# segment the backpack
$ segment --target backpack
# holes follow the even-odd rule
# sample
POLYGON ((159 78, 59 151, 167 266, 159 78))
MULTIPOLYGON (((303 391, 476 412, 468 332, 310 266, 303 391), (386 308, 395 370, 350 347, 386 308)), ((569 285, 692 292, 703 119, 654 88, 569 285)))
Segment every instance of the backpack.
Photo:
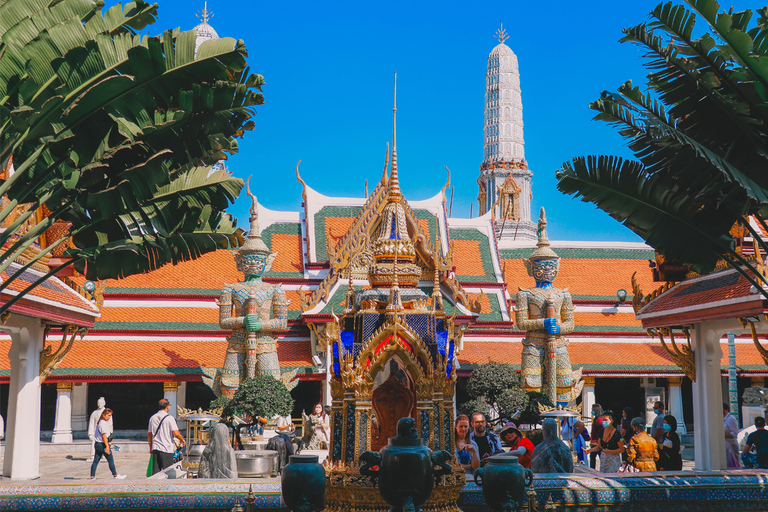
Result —
POLYGON ((759 466, 763 468, 768 468, 768 431, 764 430, 759 430, 759 442, 756 446, 757 453, 756 456, 756 461, 759 466))

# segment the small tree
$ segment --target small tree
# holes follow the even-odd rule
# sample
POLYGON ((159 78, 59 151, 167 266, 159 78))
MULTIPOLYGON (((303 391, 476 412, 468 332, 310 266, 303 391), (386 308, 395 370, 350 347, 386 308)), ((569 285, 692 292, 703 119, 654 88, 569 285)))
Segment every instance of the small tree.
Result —
POLYGON ((516 370, 510 365, 489 361, 491 362, 478 366, 471 374, 467 387, 467 392, 472 398, 459 406, 459 411, 470 416, 473 412, 481 412, 485 414, 489 409, 495 411, 497 418, 493 423, 508 421, 512 419, 516 412, 524 409, 528 404, 528 396, 519 386, 519 380, 516 370))
POLYGON ((541 424, 541 418, 539 412, 539 404, 551 407, 554 405, 547 394, 532 391, 527 393, 528 401, 518 419, 519 423, 534 425, 541 424))
POLYGON ((242 448, 240 437, 240 428, 254 426, 259 421, 259 417, 270 418, 277 414, 283 416, 288 415, 293 410, 294 401, 284 384, 270 375, 261 375, 254 378, 250 378, 243 381, 238 388, 232 399, 220 397, 211 402, 211 408, 223 407, 222 419, 234 428, 238 447, 242 448), (235 426, 235 415, 247 422, 235 426))

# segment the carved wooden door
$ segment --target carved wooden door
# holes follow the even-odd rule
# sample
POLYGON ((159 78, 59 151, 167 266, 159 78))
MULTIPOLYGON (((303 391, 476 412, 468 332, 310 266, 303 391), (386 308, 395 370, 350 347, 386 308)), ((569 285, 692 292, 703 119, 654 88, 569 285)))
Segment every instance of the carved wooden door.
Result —
POLYGON ((388 379, 374 390, 372 397, 372 406, 378 422, 378 428, 374 425, 372 429, 371 442, 371 450, 377 451, 387 445, 389 437, 396 436, 397 423, 401 417, 413 417, 415 405, 415 392, 407 386, 403 384, 393 371, 388 379))

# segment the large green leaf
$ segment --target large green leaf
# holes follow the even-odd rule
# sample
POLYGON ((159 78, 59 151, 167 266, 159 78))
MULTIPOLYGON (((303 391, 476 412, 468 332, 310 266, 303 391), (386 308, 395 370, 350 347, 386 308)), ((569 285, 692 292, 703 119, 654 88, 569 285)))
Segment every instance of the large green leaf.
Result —
MULTIPOLYGON (((261 92, 262 76, 248 73, 244 43, 228 38, 206 41, 195 54, 195 31, 169 30, 156 37, 138 36, 138 32, 155 21, 158 5, 136 0, 101 11, 104 2, 89 0, 0 0, 0 160, 4 165, 12 156, 15 172, 0 182, 0 195, 6 195, 12 204, 44 204, 57 214, 47 221, 70 220, 75 248, 69 251, 77 266, 91 278, 120 277, 193 258, 217 248, 233 247, 242 241, 241 232, 224 210, 239 194, 243 182, 227 174, 209 175, 210 165, 238 150, 236 138, 253 129, 254 107, 263 103, 261 92)), ((12 250, 0 255, 0 267, 31 242, 32 236, 16 238, 13 229, 0 233, 0 246, 14 238, 12 250)), ((13 209, 6 207, 0 214, 1 223, 13 209)))
POLYGON ((686 0, 687 6, 669 2, 660 4, 651 12, 651 20, 626 30, 622 41, 636 44, 644 51, 645 65, 650 71, 644 90, 627 82, 615 93, 605 92, 590 107, 598 112, 595 118, 615 126, 639 161, 626 161, 613 157, 579 157, 563 164, 558 172, 558 189, 595 204, 628 227, 669 259, 690 265, 698 271, 710 271, 721 258, 749 266, 732 248, 731 227, 746 216, 768 214, 768 82, 768 19, 764 10, 755 22, 751 11, 718 13, 719 6, 715 0, 686 0), (697 15, 709 25, 703 30, 696 25, 697 15))

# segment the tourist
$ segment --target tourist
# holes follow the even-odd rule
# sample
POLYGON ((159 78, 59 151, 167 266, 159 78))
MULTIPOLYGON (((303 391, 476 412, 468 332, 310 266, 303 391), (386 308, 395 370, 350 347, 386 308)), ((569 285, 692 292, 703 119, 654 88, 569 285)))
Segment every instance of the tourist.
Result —
POLYGON ((276 429, 277 433, 282 433, 287 435, 292 440, 295 436, 295 427, 293 424, 290 414, 283 416, 275 414, 272 419, 276 421, 276 429))
POLYGON ((330 417, 326 414, 322 403, 318 402, 314 407, 314 413, 309 417, 316 420, 315 427, 315 436, 314 440, 326 449, 328 447, 330 440, 330 417))
POLYGON ((587 456, 589 452, 587 448, 590 436, 586 429, 586 427, 582 421, 576 421, 573 426, 574 439, 573 440, 573 448, 577 455, 577 462, 586 465, 587 461, 587 456))
POLYGON ((500 437, 504 444, 512 449, 507 453, 518 456, 518 462, 525 468, 531 469, 531 461, 533 452, 535 447, 531 441, 527 438, 523 437, 521 433, 514 423, 507 423, 500 433, 500 437))
POLYGON ((478 449, 475 443, 470 440, 470 422, 468 416, 461 414, 455 419, 455 456, 465 471, 471 472, 480 467, 480 460, 478 454, 478 449))
POLYGON ((472 413, 472 424, 473 430, 470 434, 470 438, 478 448, 478 455, 481 462, 481 467, 487 464, 489 458, 494 455, 503 451, 499 438, 492 432, 486 430, 486 420, 485 415, 479 412, 472 413))
POLYGON ((724 430, 727 468, 739 468, 740 466, 738 454, 738 443, 737 439, 738 435, 738 422, 735 417, 730 414, 730 404, 723 402, 724 430))
POLYGON ((662 426, 665 415, 664 410, 664 406, 662 402, 656 401, 654 405, 654 413, 656 416, 652 423, 650 434, 654 439, 658 440, 663 437, 665 433, 662 426))
MULTIPOLYGON (((94 444, 96 440, 95 435, 95 431, 97 424, 100 420, 102 414, 106 406, 106 402, 104 397, 100 397, 97 401, 97 409, 92 412, 89 419, 88 432, 89 438, 91 442, 91 446, 90 455, 93 456, 95 452, 94 444)), ((110 416, 110 427, 112 427, 112 420, 110 416)))
POLYGON ((675 417, 670 415, 665 415, 661 429, 663 433, 658 444, 659 458, 657 465, 659 471, 678 471, 682 470, 681 444, 679 436, 676 432, 677 426, 677 421, 675 417))
POLYGON ((601 422, 601 418, 603 415, 603 407, 599 404, 593 404, 591 413, 592 419, 590 437, 591 437, 589 455, 590 453, 590 466, 592 469, 596 469, 598 457, 599 457, 599 452, 597 449, 598 441, 602 435, 604 429, 601 422))
POLYGON ((624 442, 618 430, 615 428, 613 414, 609 411, 605 411, 601 419, 601 423, 603 428, 603 432, 602 436, 598 438, 598 444, 596 449, 600 454, 600 472, 605 473, 614 473, 618 471, 622 464, 621 455, 625 450, 624 442))
POLYGON ((112 446, 110 445, 109 438, 113 434, 112 423, 112 410, 106 407, 102 412, 94 431, 94 437, 95 441, 94 446, 95 452, 90 472, 90 478, 94 479, 99 462, 103 455, 107 460, 110 471, 115 479, 124 479, 127 475, 118 474, 114 463, 112 446))
POLYGON ((659 458, 656 440, 647 433, 645 429, 645 422, 641 417, 637 417, 631 420, 631 424, 634 434, 630 440, 627 452, 627 462, 634 465, 640 472, 649 472, 656 471, 656 462, 659 458))
MULTIPOLYGON (((622 412, 622 417, 620 425, 620 433, 626 447, 629 443, 629 442, 634 434, 631 423, 633 417, 633 413, 631 407, 625 407, 622 412)), ((621 454, 623 461, 626 461, 626 451, 621 454)))
POLYGON ((748 435, 741 458, 746 468, 755 468, 768 469, 768 432, 765 428, 766 422, 764 417, 756 417, 754 423, 756 430, 748 435), (755 453, 751 453, 754 449, 755 453))
POLYGON ((183 437, 180 433, 175 418, 169 414, 171 406, 167 399, 161 399, 159 402, 159 411, 150 418, 148 428, 148 440, 150 452, 152 456, 152 474, 155 474, 165 469, 173 464, 174 454, 176 450, 174 439, 178 440, 180 446, 184 446, 185 442, 183 437))

